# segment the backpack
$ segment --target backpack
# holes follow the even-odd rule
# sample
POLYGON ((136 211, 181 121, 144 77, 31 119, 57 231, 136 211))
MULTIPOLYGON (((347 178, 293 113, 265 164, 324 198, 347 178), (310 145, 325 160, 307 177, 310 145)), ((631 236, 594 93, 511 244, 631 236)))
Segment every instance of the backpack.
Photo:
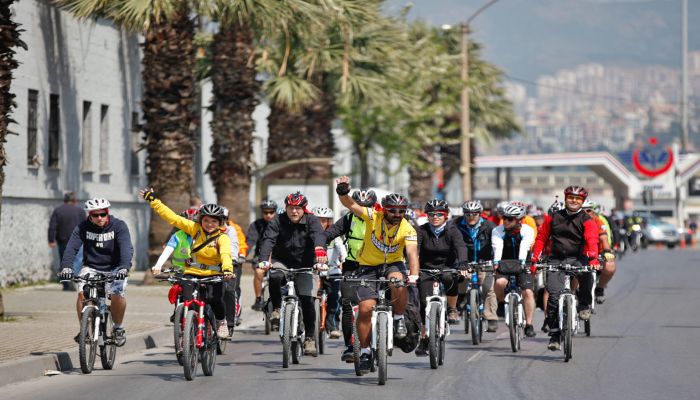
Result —
POLYGON ((404 315, 404 320, 407 330, 407 334, 405 338, 394 340, 394 345, 400 348, 405 353, 409 353, 415 350, 418 344, 420 337, 421 320, 420 317, 420 307, 419 292, 417 287, 409 284, 406 288, 408 292, 408 300, 406 309, 404 315))

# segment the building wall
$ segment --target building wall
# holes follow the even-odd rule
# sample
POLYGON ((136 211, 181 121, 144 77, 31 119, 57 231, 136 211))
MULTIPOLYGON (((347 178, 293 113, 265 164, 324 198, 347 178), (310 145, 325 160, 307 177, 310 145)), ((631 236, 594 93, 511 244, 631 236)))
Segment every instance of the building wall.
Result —
POLYGON ((10 127, 18 136, 10 135, 6 144, 8 164, 5 168, 6 180, 3 189, 3 203, 0 236, 0 254, 6 255, 0 267, 0 286, 16 283, 48 278, 53 256, 47 245, 47 229, 52 208, 60 204, 64 191, 75 191, 81 200, 93 197, 105 197, 114 204, 114 214, 126 220, 132 232, 132 241, 136 247, 135 264, 144 264, 146 259, 147 227, 146 204, 137 202, 137 189, 143 182, 145 152, 138 153, 138 172, 132 176, 132 146, 139 133, 132 131, 132 113, 139 112, 141 91, 139 42, 136 36, 124 34, 105 21, 99 20, 78 21, 51 5, 49 1, 27 0, 15 4, 14 17, 24 30, 21 37, 29 47, 27 51, 19 50, 16 57, 20 63, 11 88, 16 95, 17 107, 11 116, 18 122, 10 127), (59 148, 57 165, 49 167, 49 121, 50 95, 58 95, 59 123, 59 148), (28 156, 29 138, 29 90, 37 91, 36 144, 37 156, 31 161, 28 156), (84 148, 84 131, 92 131, 90 146, 84 148), (91 102, 89 118, 84 118, 84 102, 91 102), (107 135, 100 134, 103 126, 107 135), (83 155, 91 153, 89 160, 83 155))

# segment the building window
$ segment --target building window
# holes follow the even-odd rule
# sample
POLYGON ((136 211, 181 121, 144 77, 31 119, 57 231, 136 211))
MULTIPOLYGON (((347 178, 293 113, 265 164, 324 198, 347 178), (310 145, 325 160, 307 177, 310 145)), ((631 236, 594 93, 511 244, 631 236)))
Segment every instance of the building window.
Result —
POLYGON ((522 185, 531 185, 532 183, 532 177, 529 177, 523 176, 519 178, 519 183, 522 185))
POLYGON ((139 122, 139 112, 132 112, 131 119, 131 125, 130 129, 131 133, 131 176, 139 176, 140 174, 139 162, 138 153, 141 147, 141 128, 139 122))
POLYGON ((92 121, 91 102, 87 101, 83 101, 82 128, 82 172, 93 172, 92 161, 92 121))
POLYGON ((51 94, 50 96, 49 111, 49 118, 48 131, 49 137, 48 160, 49 167, 54 168, 58 168, 59 164, 60 144, 60 118, 59 95, 51 94))
POLYGON ((109 105, 101 105, 100 120, 100 163, 99 168, 101 174, 109 174, 109 161, 108 157, 109 151, 109 120, 108 116, 109 112, 109 105))
POLYGON ((550 180, 549 176, 539 176, 538 178, 537 176, 536 183, 538 185, 546 185, 550 184, 550 180))
POLYGON ((37 150, 38 146, 37 142, 38 138, 38 131, 37 127, 38 117, 38 91, 30 89, 28 91, 28 102, 27 137, 28 142, 27 157, 28 166, 34 167, 38 167, 40 163, 37 150))

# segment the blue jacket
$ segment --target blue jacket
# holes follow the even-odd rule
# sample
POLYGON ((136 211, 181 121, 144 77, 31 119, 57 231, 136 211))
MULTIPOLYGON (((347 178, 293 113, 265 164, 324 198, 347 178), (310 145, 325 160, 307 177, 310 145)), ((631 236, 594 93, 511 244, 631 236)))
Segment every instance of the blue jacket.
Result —
POLYGON ((82 264, 100 271, 111 271, 118 267, 123 267, 128 269, 131 265, 134 250, 131 242, 129 230, 125 222, 110 215, 108 224, 101 228, 94 224, 89 219, 82 222, 73 230, 61 263, 61 268, 72 268, 74 259, 81 245, 84 249, 82 264))

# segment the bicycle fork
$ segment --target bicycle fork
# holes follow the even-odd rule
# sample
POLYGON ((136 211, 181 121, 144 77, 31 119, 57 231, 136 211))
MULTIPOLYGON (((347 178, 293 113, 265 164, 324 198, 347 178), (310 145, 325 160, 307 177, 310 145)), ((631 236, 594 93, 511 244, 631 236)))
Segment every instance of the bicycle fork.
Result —
POLYGON ((372 314, 371 321, 372 330, 371 339, 371 349, 378 349, 378 327, 377 323, 379 314, 382 313, 387 315, 388 326, 387 329, 387 350, 390 351, 393 349, 393 313, 390 311, 380 311, 374 310, 372 314))
POLYGON ((576 333, 577 329, 577 318, 576 314, 577 306, 577 301, 575 296, 571 293, 570 284, 570 276, 566 274, 564 282, 564 289, 559 299, 558 306, 559 326, 560 332, 563 330, 565 322, 564 319, 564 306, 566 297, 570 298, 571 310, 567 310, 571 325, 572 329, 572 333, 576 333))
POLYGON ((505 320, 506 325, 509 326, 513 323, 515 323, 515 326, 522 326, 524 323, 524 319, 522 307, 522 298, 520 294, 514 292, 510 292, 506 297, 506 300, 504 305, 505 309, 504 309, 506 317, 505 320), (511 297, 515 297, 515 303, 518 308, 517 321, 511 321, 510 305, 509 307, 511 297))
POLYGON ((443 337, 449 334, 449 327, 445 328, 447 324, 445 323, 446 319, 446 297, 440 295, 440 282, 433 282, 433 295, 426 297, 425 320, 426 321, 425 328, 426 332, 430 332, 430 327, 432 323, 437 323, 439 337, 443 337), (437 321, 430 321, 430 310, 432 306, 440 306, 440 311, 437 321))

